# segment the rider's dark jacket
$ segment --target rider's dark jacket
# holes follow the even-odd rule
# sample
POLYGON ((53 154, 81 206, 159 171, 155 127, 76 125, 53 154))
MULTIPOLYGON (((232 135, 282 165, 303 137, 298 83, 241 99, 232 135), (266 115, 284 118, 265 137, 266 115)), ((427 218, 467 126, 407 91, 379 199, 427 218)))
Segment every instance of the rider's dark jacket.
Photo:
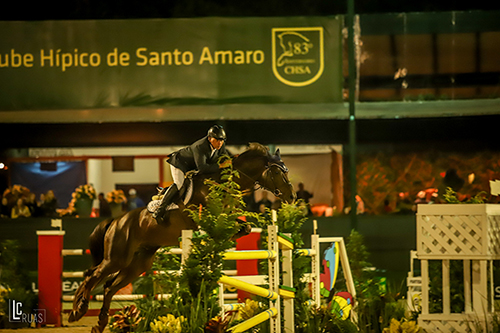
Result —
POLYGON ((190 145, 171 154, 168 160, 169 163, 181 170, 185 173, 192 170, 197 170, 201 173, 213 173, 218 171, 219 167, 217 162, 220 156, 225 155, 231 155, 227 152, 224 142, 220 149, 215 151, 212 156, 212 148, 207 136, 190 145))

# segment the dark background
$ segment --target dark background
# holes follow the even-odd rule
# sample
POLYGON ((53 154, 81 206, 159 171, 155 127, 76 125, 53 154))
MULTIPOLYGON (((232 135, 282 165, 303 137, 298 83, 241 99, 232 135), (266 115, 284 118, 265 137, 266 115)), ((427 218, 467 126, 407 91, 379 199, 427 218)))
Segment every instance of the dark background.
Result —
MULTIPOLYGON (((129 1, 107 0, 73 0, 62 2, 57 1, 31 2, 14 2, 3 8, 0 14, 0 20, 63 20, 96 19, 158 18, 172 18, 218 16, 320 16, 346 14, 347 0, 334 1, 316 0, 265 0, 243 1, 217 0, 135 0, 129 1)), ((355 0, 355 13, 425 12, 444 11, 495 10, 500 9, 500 5, 498 1, 485 0, 481 1, 445 0, 424 0, 418 1, 396 0, 355 0)))

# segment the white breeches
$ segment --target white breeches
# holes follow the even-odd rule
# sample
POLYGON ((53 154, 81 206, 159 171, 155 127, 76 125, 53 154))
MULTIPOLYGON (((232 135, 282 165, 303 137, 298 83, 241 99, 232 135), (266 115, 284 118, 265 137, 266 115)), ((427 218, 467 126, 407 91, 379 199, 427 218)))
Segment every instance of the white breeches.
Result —
POLYGON ((170 165, 171 173, 173 181, 177 186, 178 189, 182 189, 181 188, 184 182, 185 176, 182 170, 179 169, 172 165, 170 165))

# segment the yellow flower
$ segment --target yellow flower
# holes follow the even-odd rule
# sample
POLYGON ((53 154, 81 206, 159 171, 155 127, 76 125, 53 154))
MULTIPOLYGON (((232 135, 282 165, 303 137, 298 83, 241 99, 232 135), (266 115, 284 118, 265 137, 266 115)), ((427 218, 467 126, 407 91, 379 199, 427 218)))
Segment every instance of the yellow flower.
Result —
POLYGON ((416 333, 420 332, 420 328, 416 323, 415 321, 409 321, 403 318, 400 322, 394 318, 391 319, 390 327, 389 329, 390 333, 416 333))
POLYGON ((86 185, 81 185, 75 189, 75 193, 74 191, 72 195, 74 199, 88 199, 92 200, 96 199, 96 192, 92 185, 88 184, 84 184, 86 185))
POLYGON ((259 311, 259 306, 258 302, 250 299, 246 299, 245 301, 245 305, 239 309, 239 313, 242 319, 245 320, 249 319, 256 315, 259 311))
POLYGON ((154 333, 181 333, 182 328, 181 325, 185 318, 181 316, 177 318, 171 314, 166 315, 168 316, 161 316, 157 319, 154 320, 154 322, 150 323, 151 331, 154 333))
POLYGON ((114 190, 112 191, 107 193, 106 197, 107 201, 111 203, 115 203, 119 204, 127 201, 127 200, 123 191, 124 190, 114 190))

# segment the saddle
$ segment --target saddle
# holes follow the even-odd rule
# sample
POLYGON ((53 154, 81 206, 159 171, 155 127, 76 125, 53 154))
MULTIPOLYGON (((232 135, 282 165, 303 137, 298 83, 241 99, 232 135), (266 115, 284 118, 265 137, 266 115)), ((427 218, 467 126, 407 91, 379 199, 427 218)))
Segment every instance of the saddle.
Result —
MULTIPOLYGON (((195 171, 191 171, 186 174, 185 179, 183 185, 179 191, 179 196, 182 200, 185 206, 188 204, 192 196, 193 192, 193 176, 199 172, 195 171)), ((148 211, 153 214, 159 207, 161 203, 163 198, 163 194, 166 189, 158 188, 158 194, 152 197, 152 201, 149 202, 147 206, 148 211)), ((175 203, 171 203, 166 209, 165 211, 171 211, 169 210, 179 209, 179 206, 175 203)))

